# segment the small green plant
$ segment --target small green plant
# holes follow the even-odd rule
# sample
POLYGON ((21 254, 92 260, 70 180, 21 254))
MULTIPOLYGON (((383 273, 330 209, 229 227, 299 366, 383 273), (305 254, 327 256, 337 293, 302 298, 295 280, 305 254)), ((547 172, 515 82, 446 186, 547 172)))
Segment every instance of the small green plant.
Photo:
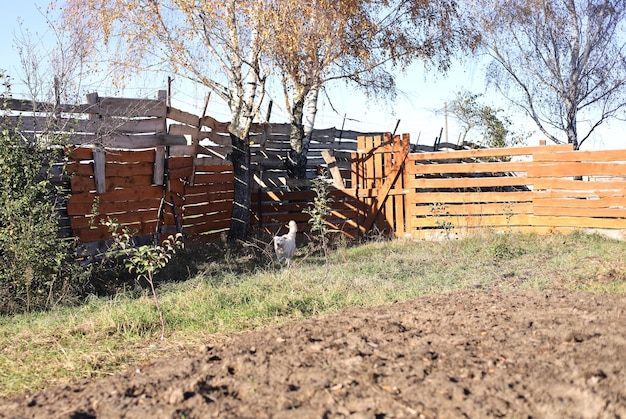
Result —
POLYGON ((433 217, 435 217, 435 225, 444 232, 444 236, 448 241, 451 237, 452 229, 454 228, 454 224, 447 219, 450 214, 448 210, 448 205, 441 203, 436 203, 431 205, 431 209, 430 210, 433 217))
POLYGON ((324 170, 317 178, 312 181, 312 189, 316 194, 313 203, 303 211, 311 216, 309 222, 311 225, 311 231, 318 233, 318 239, 321 244, 326 264, 328 264, 328 235, 330 231, 327 222, 327 217, 331 214, 330 205, 334 201, 329 195, 329 186, 327 173, 324 170))
POLYGON ((154 280, 154 275, 166 266, 178 249, 183 248, 182 234, 178 233, 174 236, 170 236, 160 244, 145 245, 137 246, 134 244, 131 232, 128 228, 122 228, 115 220, 109 219, 100 221, 103 225, 107 226, 112 235, 113 241, 113 245, 106 256, 125 259, 125 266, 130 274, 135 274, 138 282, 143 279, 149 284, 155 304, 159 316, 161 328, 161 340, 164 340, 165 330, 165 324, 163 314, 158 296, 155 289, 154 280))

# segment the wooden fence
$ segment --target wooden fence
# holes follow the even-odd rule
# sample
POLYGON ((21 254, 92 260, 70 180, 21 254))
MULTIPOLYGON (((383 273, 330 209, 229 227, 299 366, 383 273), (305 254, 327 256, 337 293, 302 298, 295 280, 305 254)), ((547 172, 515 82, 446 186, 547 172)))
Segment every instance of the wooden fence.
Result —
MULTIPOLYGON (((60 163, 56 168, 56 183, 64 186, 68 195, 67 206, 60 211, 69 233, 75 236, 82 242, 81 253, 85 255, 96 254, 106 249, 111 233, 99 221, 111 218, 136 233, 138 242, 150 240, 154 234, 166 235, 179 231, 190 237, 213 241, 229 229, 233 195, 233 172, 228 157, 231 151, 228 123, 220 122, 209 116, 200 117, 171 107, 166 92, 161 91, 156 99, 109 98, 90 93, 85 104, 71 105, 43 103, 17 99, 4 99, 5 111, 0 117, 2 123, 13 123, 27 138, 46 141, 48 134, 65 137, 68 177, 62 176, 60 163)), ((292 182, 287 178, 284 161, 289 150, 289 124, 254 124, 251 135, 252 167, 254 178, 252 218, 254 228, 275 233, 292 217, 305 224, 300 230, 306 231, 306 221, 302 209, 312 196, 311 191, 304 191, 283 201, 279 199, 291 190, 292 182)), ((357 148, 357 138, 361 133, 330 128, 314 131, 309 148, 307 178, 316 177, 322 164, 330 168, 339 189, 350 186, 351 153, 357 148)), ((344 193, 333 192, 334 200, 333 209, 334 227, 353 235, 356 228, 351 216, 363 210, 344 193), (345 213, 347 208, 352 208, 352 213, 345 213)))
MULTIPOLYGON (((598 151, 574 151, 567 145, 445 151, 441 143, 432 147, 411 145, 409 135, 367 134, 331 129, 315 131, 309 154, 308 178, 316 176, 323 165, 332 173, 330 227, 354 238, 373 232, 411 238, 433 238, 467 234, 483 230, 537 232, 584 230, 611 231, 620 237, 626 226, 626 150, 598 151)), ((233 196, 233 171, 227 156, 231 152, 226 124, 207 116, 200 117, 169 107, 166 95, 160 94, 156 100, 103 98, 92 94, 85 105, 54 107, 49 105, 16 100, 9 101, 10 111, 3 119, 17 123, 25 135, 44 139, 48 132, 67 134, 67 190, 72 192, 67 202, 66 219, 74 236, 80 239, 85 256, 105 250, 110 233, 99 223, 99 219, 114 218, 148 241, 156 232, 162 236, 181 231, 189 238, 215 240, 229 228, 233 196)), ((284 170, 283 160, 289 148, 288 124, 258 124, 253 129, 253 155, 256 185, 252 195, 251 227, 257 231, 276 235, 291 218, 299 223, 301 231, 307 232, 309 216, 303 212, 315 198, 312 190, 293 190, 284 170)))
POLYGON ((537 147, 490 149, 410 154, 405 165, 404 177, 405 199, 404 203, 405 231, 396 230, 398 235, 416 238, 430 238, 471 233, 486 229, 506 232, 513 231, 545 233, 554 231, 569 232, 578 229, 595 231, 620 236, 626 227, 626 150, 586 151, 573 151, 571 145, 542 145, 537 147))

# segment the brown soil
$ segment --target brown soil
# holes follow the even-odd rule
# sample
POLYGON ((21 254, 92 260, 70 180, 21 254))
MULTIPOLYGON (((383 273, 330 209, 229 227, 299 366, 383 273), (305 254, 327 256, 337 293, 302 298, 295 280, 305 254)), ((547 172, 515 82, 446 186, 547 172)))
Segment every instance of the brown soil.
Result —
POLYGON ((525 417, 626 418, 626 295, 591 295, 563 291, 502 293, 473 291, 430 296, 383 307, 349 310, 301 322, 234 336, 218 346, 205 348, 189 356, 165 359, 101 380, 80 382, 9 400, 0 400, 0 417, 116 418, 121 417, 197 418, 214 417, 259 418, 331 418, 347 416, 358 418, 421 417, 525 417))

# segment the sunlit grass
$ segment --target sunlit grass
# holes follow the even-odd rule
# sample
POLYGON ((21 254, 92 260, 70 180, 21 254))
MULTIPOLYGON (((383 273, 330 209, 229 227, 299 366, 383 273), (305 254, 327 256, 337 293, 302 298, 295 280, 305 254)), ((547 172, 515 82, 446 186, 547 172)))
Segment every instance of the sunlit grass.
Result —
MULTIPOLYGON (((153 301, 147 293, 143 296, 121 294, 108 298, 91 298, 80 307, 0 318, 0 396, 9 396, 79 379, 105 376, 160 356, 184 353, 204 344, 213 344, 233 333, 301 319, 354 306, 361 307, 386 304, 428 294, 463 289, 495 289, 499 290, 560 288, 579 292, 626 293, 626 244, 596 236, 579 235, 565 236, 505 235, 487 234, 456 241, 431 242, 397 240, 336 249, 331 254, 327 265, 321 256, 307 254, 302 249, 289 270, 280 269, 267 260, 244 267, 231 255, 223 260, 214 259, 204 264, 197 274, 181 278, 170 278, 179 281, 161 286, 158 290, 166 322, 166 341, 160 341, 160 325, 153 301)), ((181 258, 172 263, 187 263, 189 258, 181 258)), ((184 266, 173 272, 187 272, 184 266)))

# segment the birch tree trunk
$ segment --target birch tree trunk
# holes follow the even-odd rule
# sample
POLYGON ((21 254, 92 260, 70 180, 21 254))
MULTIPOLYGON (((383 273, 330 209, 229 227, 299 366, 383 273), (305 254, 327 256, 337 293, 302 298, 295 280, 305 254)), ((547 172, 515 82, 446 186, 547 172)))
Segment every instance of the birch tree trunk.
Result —
POLYGON ((317 103, 319 92, 319 87, 315 87, 310 89, 306 97, 302 97, 295 101, 293 105, 291 118, 290 141, 291 148, 288 154, 287 163, 287 169, 289 177, 299 179, 306 179, 307 157, 314 126, 317 109, 317 103))

